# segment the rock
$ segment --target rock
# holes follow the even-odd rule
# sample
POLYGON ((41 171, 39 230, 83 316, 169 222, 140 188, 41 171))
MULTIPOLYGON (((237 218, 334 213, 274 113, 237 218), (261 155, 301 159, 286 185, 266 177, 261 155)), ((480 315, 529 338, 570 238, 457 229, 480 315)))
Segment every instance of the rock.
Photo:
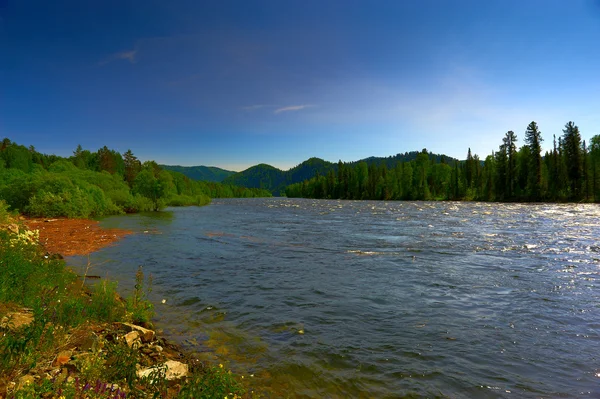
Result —
POLYGON ((140 346, 142 342, 140 339, 140 334, 136 331, 131 331, 125 335, 125 339, 129 347, 140 346))
POLYGON ((15 330, 21 327, 30 325, 34 321, 34 317, 30 309, 23 309, 18 312, 10 312, 5 315, 0 321, 0 328, 15 330))
POLYGON ((163 367, 166 367, 166 373, 165 378, 169 381, 176 380, 182 378, 187 377, 189 373, 188 365, 174 360, 170 360, 164 363, 150 368, 142 369, 137 371, 137 376, 140 378, 145 378, 149 376, 154 372, 163 367))
POLYGON ((121 325, 125 327, 128 331, 134 331, 138 332, 142 342, 147 343, 153 341, 155 336, 155 332, 151 330, 129 323, 121 323, 121 325))

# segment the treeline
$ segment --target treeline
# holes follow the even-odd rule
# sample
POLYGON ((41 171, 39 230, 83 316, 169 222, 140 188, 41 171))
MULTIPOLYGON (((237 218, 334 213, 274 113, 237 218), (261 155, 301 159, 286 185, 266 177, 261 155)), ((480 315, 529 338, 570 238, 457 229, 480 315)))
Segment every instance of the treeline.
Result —
POLYGON ((95 217, 113 214, 159 210, 167 206, 205 205, 209 203, 211 198, 271 196, 267 190, 250 189, 211 182, 195 181, 177 172, 163 170, 153 161, 140 162, 130 149, 123 154, 104 147, 94 153, 79 146, 69 158, 39 153, 33 146, 27 147, 12 142, 6 137, 0 144, 0 200, 4 200, 12 209, 31 216, 54 217, 95 217))
POLYGON ((542 201, 562 202, 571 201, 600 201, 600 135, 594 135, 588 145, 582 139, 578 128, 572 121, 566 124, 561 137, 553 139, 553 150, 542 155, 541 144, 543 140, 537 122, 532 122, 527 126, 524 136, 524 145, 517 149, 518 136, 512 131, 506 132, 498 151, 482 160, 469 149, 466 160, 461 161, 435 156, 425 149, 409 162, 398 162, 391 169, 387 163, 375 164, 362 161, 357 164, 338 163, 336 170, 331 170, 325 175, 318 174, 309 180, 287 186, 284 193, 289 197, 347 199, 402 200, 461 200, 537 202, 542 201))

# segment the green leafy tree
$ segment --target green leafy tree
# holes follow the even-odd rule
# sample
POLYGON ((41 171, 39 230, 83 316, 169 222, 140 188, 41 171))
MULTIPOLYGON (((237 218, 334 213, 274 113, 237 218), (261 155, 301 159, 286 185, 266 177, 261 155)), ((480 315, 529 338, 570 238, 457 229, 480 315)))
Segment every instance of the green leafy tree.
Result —
POLYGON ((166 204, 166 200, 169 195, 174 193, 175 189, 171 175, 167 171, 161 170, 154 161, 144 162, 143 168, 138 174, 135 179, 133 189, 136 194, 139 194, 151 200, 155 211, 162 209, 166 204))

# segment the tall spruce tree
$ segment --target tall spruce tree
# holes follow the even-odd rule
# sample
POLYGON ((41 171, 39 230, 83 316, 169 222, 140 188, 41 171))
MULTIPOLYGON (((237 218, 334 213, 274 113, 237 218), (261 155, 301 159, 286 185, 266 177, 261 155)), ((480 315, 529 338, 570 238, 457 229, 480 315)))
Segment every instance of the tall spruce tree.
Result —
POLYGON ((542 137, 536 122, 532 121, 527 127, 525 134, 525 142, 529 149, 528 176, 528 191, 530 200, 539 201, 542 199, 542 166, 541 147, 542 137))
POLYGON ((600 135, 594 135, 590 140, 590 147, 591 169, 592 191, 592 196, 594 201, 600 201, 600 181, 599 183, 600 175, 600 135))
POLYGON ((565 125, 565 129, 563 129, 563 142, 565 161, 570 192, 570 198, 573 200, 579 200, 583 198, 582 186, 583 180, 583 161, 581 137, 578 127, 571 121, 565 125))
POLYGON ((517 176, 516 165, 516 152, 517 154, 516 146, 517 138, 516 134, 512 131, 508 131, 503 139, 503 145, 506 156, 506 182, 507 196, 510 200, 514 199, 515 193, 516 184, 517 176))

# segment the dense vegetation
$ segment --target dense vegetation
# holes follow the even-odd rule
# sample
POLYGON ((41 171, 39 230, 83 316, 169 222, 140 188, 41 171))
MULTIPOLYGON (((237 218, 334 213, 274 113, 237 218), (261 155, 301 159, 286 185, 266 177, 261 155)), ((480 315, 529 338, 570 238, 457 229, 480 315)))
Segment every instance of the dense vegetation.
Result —
MULTIPOLYGON (((283 195, 285 191, 286 186, 304 181, 313 177, 317 174, 324 176, 331 171, 337 171, 338 165, 318 158, 313 157, 292 168, 286 172, 266 164, 259 164, 229 177, 223 182, 243 187, 269 189, 275 195, 283 195)), ((398 162, 407 162, 415 159, 419 153, 415 151, 388 157, 372 157, 362 160, 368 165, 372 164, 377 165, 386 165, 389 169, 398 162)), ((444 158, 444 155, 430 154, 431 157, 438 160, 444 158)), ((355 161, 345 165, 354 165, 362 161, 355 161)))
POLYGON ((230 171, 215 167, 199 166, 193 166, 189 167, 176 165, 159 165, 162 169, 181 173, 193 180, 196 180, 212 182, 222 182, 226 178, 236 173, 237 172, 230 171))
POLYGON ((212 182, 195 181, 177 172, 164 170, 153 161, 140 162, 130 149, 123 154, 104 147, 95 152, 78 147, 70 158, 41 154, 33 146, 27 147, 13 143, 7 138, 0 143, 0 196, 12 209, 31 216, 58 217, 95 217, 112 214, 157 210, 167 206, 203 205, 210 202, 210 198, 271 196, 268 191, 256 189, 249 189, 212 182))
POLYGON ((525 131, 524 145, 517 149, 518 136, 512 131, 506 132, 498 151, 486 157, 483 163, 469 148, 466 161, 458 161, 437 156, 424 150, 409 161, 397 161, 392 167, 389 162, 370 162, 366 160, 351 164, 339 162, 336 167, 302 182, 289 185, 284 192, 289 197, 394 200, 471 200, 496 201, 600 201, 600 135, 593 136, 588 146, 582 139, 578 127, 572 122, 566 123, 562 137, 553 140, 553 150, 542 156, 541 149, 542 136, 536 122, 530 122, 525 131))

